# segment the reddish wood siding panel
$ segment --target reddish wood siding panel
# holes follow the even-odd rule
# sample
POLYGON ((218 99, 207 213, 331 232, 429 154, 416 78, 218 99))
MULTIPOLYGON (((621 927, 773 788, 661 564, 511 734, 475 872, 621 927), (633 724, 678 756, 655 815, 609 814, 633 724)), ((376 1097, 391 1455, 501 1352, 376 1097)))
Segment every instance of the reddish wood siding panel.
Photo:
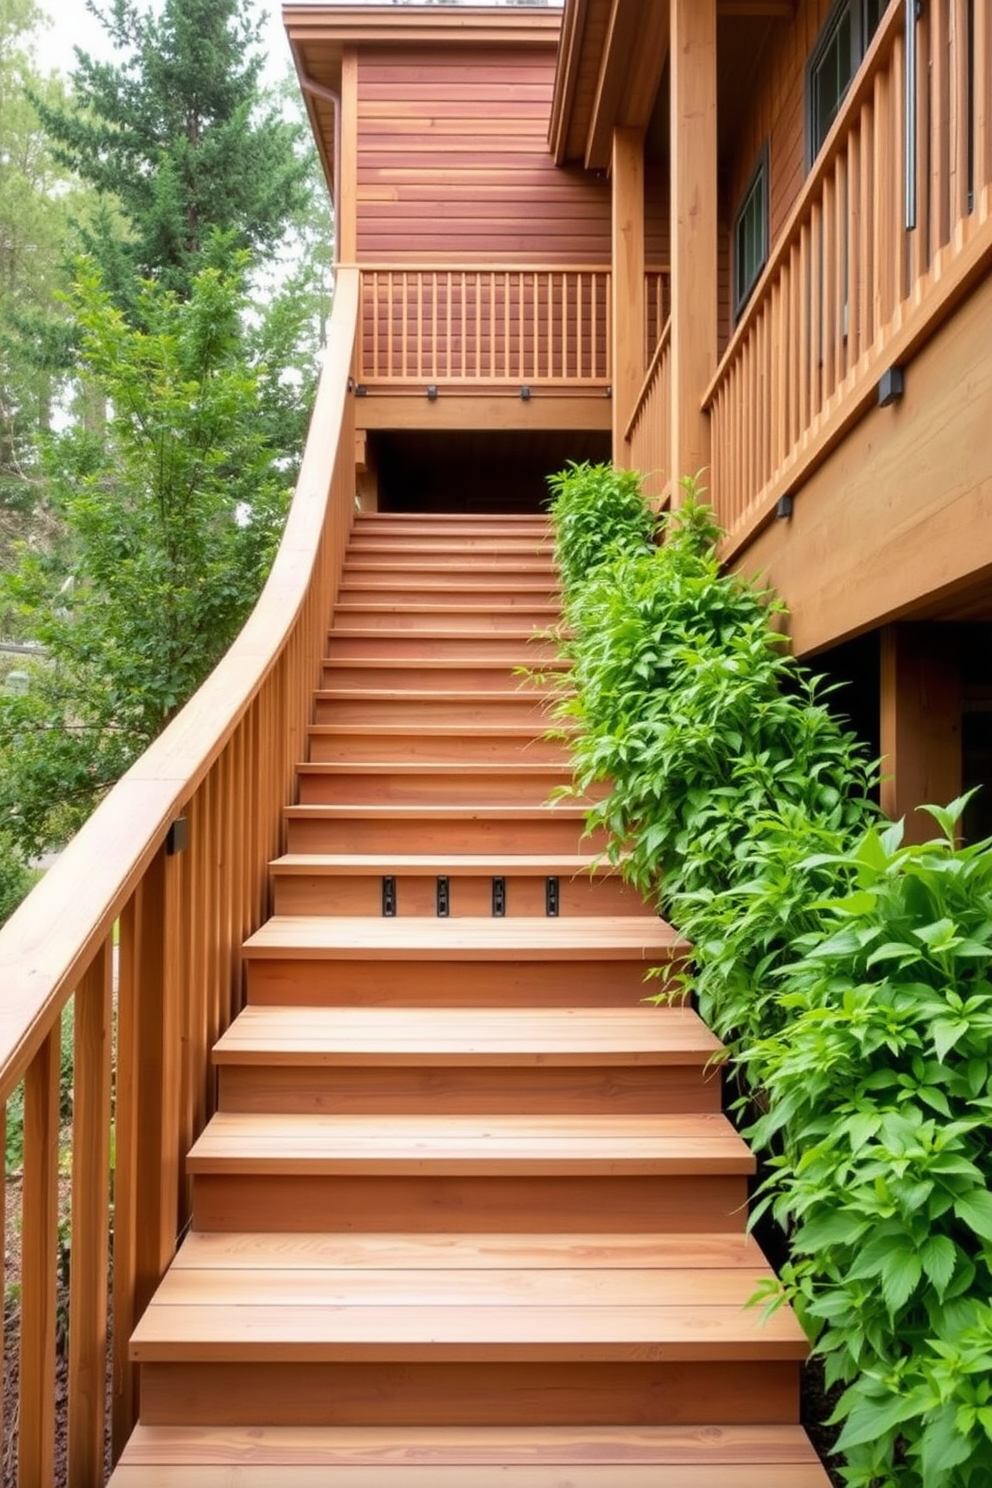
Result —
POLYGON ((408 261, 607 264, 610 254, 610 203, 608 183, 576 169, 556 169, 547 148, 547 128, 554 82, 555 51, 515 54, 511 49, 459 47, 440 55, 422 50, 376 49, 362 52, 359 64, 358 214, 358 261, 403 263, 408 261))

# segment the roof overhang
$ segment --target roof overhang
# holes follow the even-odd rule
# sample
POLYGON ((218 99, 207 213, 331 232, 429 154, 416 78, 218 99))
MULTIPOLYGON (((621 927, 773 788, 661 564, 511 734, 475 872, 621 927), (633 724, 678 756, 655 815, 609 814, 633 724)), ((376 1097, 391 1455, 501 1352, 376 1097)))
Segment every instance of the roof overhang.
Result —
POLYGON ((614 126, 646 129, 655 104, 669 50, 669 0, 565 0, 549 138, 549 146, 557 164, 581 162, 589 170, 605 170, 609 164, 614 126))
POLYGON ((315 4, 286 4, 283 9, 283 17, 298 77, 328 182, 333 192, 335 154, 336 100, 340 95, 342 59, 346 50, 380 46, 434 48, 471 44, 553 49, 558 43, 563 13, 557 9, 471 7, 315 4))

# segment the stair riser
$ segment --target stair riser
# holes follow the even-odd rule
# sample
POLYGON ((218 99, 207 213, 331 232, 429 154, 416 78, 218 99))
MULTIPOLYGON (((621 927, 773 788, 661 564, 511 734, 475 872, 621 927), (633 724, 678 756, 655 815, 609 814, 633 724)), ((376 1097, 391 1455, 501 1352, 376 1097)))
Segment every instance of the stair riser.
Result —
MULTIPOLYGON (((726 1424, 748 1424, 755 1420, 788 1423, 798 1420, 798 1368, 788 1361, 680 1363, 526 1363, 430 1364, 300 1363, 216 1364, 196 1362, 147 1364, 141 1370, 141 1415, 146 1425, 332 1425, 569 1425, 726 1424)), ((738 1480, 717 1477, 701 1479, 698 1488, 734 1488, 738 1480)), ((568 1468, 540 1482, 565 1488, 574 1481, 568 1468)), ((697 1488, 695 1478, 669 1478, 670 1488, 697 1488)), ((384 1467, 367 1488, 384 1484, 392 1471, 384 1467)), ((452 1469, 436 1470, 439 1485, 452 1469)), ((659 1488, 667 1479, 654 1469, 659 1488)), ((468 1486, 470 1475, 452 1480, 468 1486)), ((405 1480, 402 1467, 391 1470, 405 1480)))
POLYGON ((423 532, 415 534, 381 531, 374 534, 356 533, 349 539, 348 556, 397 554, 414 555, 450 555, 456 558, 474 552, 492 557, 547 557, 551 545, 541 533, 530 533, 524 530, 497 535, 479 530, 461 533, 423 532))
POLYGON ((446 583, 419 582, 415 576, 405 583, 401 580, 374 584, 353 578, 343 581, 339 591, 339 602, 349 604, 410 604, 419 605, 435 600, 439 603, 514 605, 533 603, 559 603, 561 594, 553 583, 500 581, 487 574, 481 574, 475 581, 467 581, 463 571, 446 583))
MULTIPOLYGON (((273 877, 274 913, 281 915, 380 915, 382 908, 382 877, 378 875, 303 876, 297 874, 273 877)), ((570 879, 562 876, 559 880, 559 916, 644 914, 643 899, 616 877, 570 879)), ((491 915, 492 911, 492 878, 480 876, 457 876, 457 862, 452 862, 449 878, 449 910, 451 917, 491 915)), ((436 877, 417 875, 395 876, 397 916, 435 916, 437 895, 436 877)), ((546 878, 509 876, 505 878, 507 917, 521 916, 538 917, 546 913, 546 878)))
MULTIPOLYGON (((359 556, 348 554, 342 572, 344 582, 356 579, 372 579, 378 582, 399 578, 401 582, 414 574, 429 581, 446 580, 457 570, 450 554, 433 560, 424 557, 412 558, 396 554, 388 558, 379 558, 366 552, 359 556)), ((507 558, 495 558, 475 551, 457 556, 464 559, 460 572, 470 571, 481 576, 490 575, 501 581, 536 580, 557 584, 557 572, 551 558, 522 556, 507 558)))
POLYGON ((579 1006, 626 1007, 639 1005, 662 988, 658 980, 645 982, 646 965, 639 961, 491 961, 422 960, 398 963, 361 958, 318 961, 287 958, 245 959, 248 1001, 258 1005, 283 1006, 537 1006, 556 1007, 579 1006))
POLYGON ((535 732, 551 726, 546 700, 533 691, 493 694, 489 700, 427 695, 410 699, 391 696, 358 695, 353 697, 325 697, 318 693, 315 698, 314 719, 316 723, 414 725, 533 725, 535 732))
POLYGON ((500 632, 524 630, 545 630, 556 622, 558 612, 556 607, 536 608, 528 604, 521 604, 515 607, 488 611, 481 605, 470 611, 458 606, 426 605, 404 608, 378 605, 360 606, 340 606, 335 610, 334 627, 337 631, 352 629, 404 629, 408 631, 442 631, 457 635, 466 631, 500 632))
POLYGON ((376 631, 368 634, 357 630, 353 632, 331 631, 328 636, 325 652, 329 660, 354 657, 383 658, 394 662, 408 657, 411 661, 453 659, 469 663, 476 660, 504 659, 510 651, 518 658, 513 664, 536 666, 547 660, 556 660, 559 654, 554 642, 529 638, 531 632, 502 635, 470 633, 437 635, 376 631))
POLYGON ((397 1116, 408 1114, 472 1115, 617 1114, 638 1115, 719 1112, 721 1092, 719 1075, 707 1079, 699 1066, 539 1066, 535 1067, 431 1066, 425 1057, 423 1066, 359 1066, 221 1065, 218 1070, 220 1110, 245 1113, 378 1114, 397 1116))
POLYGON ((418 854, 479 853, 559 854, 594 853, 606 850, 605 836, 598 832, 584 838, 582 821, 548 812, 535 820, 438 819, 382 820, 358 817, 335 820, 289 819, 286 824, 286 851, 290 853, 373 853, 418 854))
POLYGON ((611 1233, 743 1233, 746 1215, 747 1179, 737 1175, 690 1176, 655 1174, 635 1177, 600 1175, 513 1177, 404 1175, 253 1174, 249 1173, 196 1174, 193 1179, 193 1228, 201 1231, 442 1233, 454 1230, 463 1233, 580 1233, 589 1229, 591 1215, 607 1216, 611 1233))
POLYGON ((497 764, 516 762, 535 764, 550 764, 570 768, 570 750, 559 740, 545 738, 541 729, 507 738, 483 731, 473 734, 454 734, 434 733, 426 729, 405 734, 401 731, 385 734, 371 732, 355 726, 346 733, 324 734, 316 732, 310 734, 309 759, 314 762, 364 762, 474 763, 497 764))
MULTIPOLYGON (((551 691, 548 685, 536 685, 525 682, 515 669, 533 665, 531 657, 521 654, 519 659, 496 666, 449 665, 444 667, 420 665, 412 658, 405 664, 365 664, 348 665, 324 663, 322 686, 326 689, 351 689, 363 687, 375 690, 396 689, 405 690, 484 691, 505 693, 515 696, 523 693, 537 699, 551 691)), ((553 684, 563 674, 557 668, 548 672, 553 684)))
POLYGON ((453 773, 406 774, 399 767, 395 772, 299 773, 298 778, 299 804, 500 805, 533 808, 547 804, 552 791, 568 783, 570 776, 565 770, 550 769, 525 775, 504 774, 457 775, 453 773))

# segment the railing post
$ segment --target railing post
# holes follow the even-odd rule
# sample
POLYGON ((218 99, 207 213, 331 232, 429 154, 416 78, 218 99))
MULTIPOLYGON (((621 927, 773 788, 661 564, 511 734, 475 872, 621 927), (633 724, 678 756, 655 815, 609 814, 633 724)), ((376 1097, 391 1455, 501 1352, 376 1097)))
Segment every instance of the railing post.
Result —
POLYGON ((672 255, 671 312, 672 437, 671 442, 673 501, 677 498, 677 479, 695 474, 710 465, 709 415, 700 405, 716 369, 717 335, 717 250, 718 246, 716 0, 671 0, 671 221, 672 255))

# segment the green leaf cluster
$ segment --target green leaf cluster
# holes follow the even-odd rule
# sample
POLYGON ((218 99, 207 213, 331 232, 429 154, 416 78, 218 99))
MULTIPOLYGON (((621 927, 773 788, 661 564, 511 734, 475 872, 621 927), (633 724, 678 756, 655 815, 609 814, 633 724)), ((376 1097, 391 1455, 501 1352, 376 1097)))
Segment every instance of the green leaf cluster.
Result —
POLYGON ((573 509, 556 528, 566 595, 563 641, 575 691, 557 710, 573 727, 576 790, 604 781, 609 788, 589 820, 608 829, 611 857, 693 944, 693 959, 661 996, 696 991, 701 1013, 726 1040, 754 1145, 765 1152, 770 1171, 754 1217, 769 1209, 791 1239, 791 1257, 774 1300, 789 1297, 825 1359, 828 1381, 844 1387, 835 1419, 851 1488, 986 1488, 992 1472, 992 844, 955 845, 963 801, 932 808, 936 837, 924 846, 901 846, 901 826, 881 823, 873 800, 874 768, 829 706, 825 686, 787 655, 776 600, 718 566, 712 517, 689 480, 679 509, 659 519, 654 547, 623 539, 614 551, 605 532, 598 547, 573 509))
POLYGON ((140 288, 141 329, 130 323, 112 301, 94 264, 83 261, 73 298, 87 373, 111 412, 103 427, 91 431, 78 424, 47 442, 44 461, 64 539, 52 552, 23 548, 17 570, 6 582, 6 599, 19 610, 24 629, 47 648, 48 661, 34 664, 28 693, 0 696, 0 819, 27 855, 59 845, 81 824, 98 798, 159 732, 226 651, 256 599, 278 540, 289 492, 259 411, 262 370, 245 364, 241 334, 247 257, 217 243, 217 264, 201 269, 186 300, 152 280, 140 288))

